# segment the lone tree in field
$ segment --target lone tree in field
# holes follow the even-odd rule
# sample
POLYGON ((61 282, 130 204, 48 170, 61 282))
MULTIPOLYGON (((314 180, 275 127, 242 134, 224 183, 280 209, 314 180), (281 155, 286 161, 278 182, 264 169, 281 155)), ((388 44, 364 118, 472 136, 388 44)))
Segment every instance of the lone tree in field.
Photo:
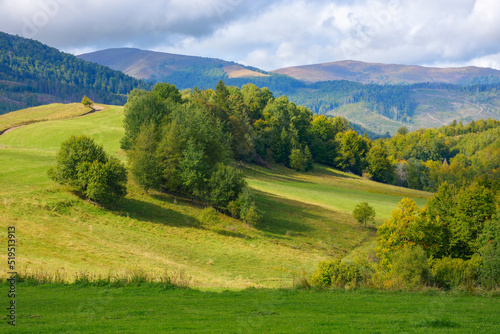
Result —
POLYGON ((97 145, 91 137, 83 136, 72 136, 63 143, 56 157, 57 165, 49 169, 48 174, 51 179, 61 184, 67 184, 80 191, 88 198, 94 201, 102 203, 108 203, 116 199, 126 195, 127 172, 125 166, 117 159, 106 154, 102 146, 97 145))
POLYGON ((93 101, 91 100, 85 95, 82 99, 81 103, 86 107, 92 108, 93 104, 93 101))
POLYGON ((374 222, 375 212, 374 208, 370 206, 367 202, 362 202, 355 207, 353 211, 353 215, 356 220, 361 224, 366 227, 366 223, 369 222, 374 222))

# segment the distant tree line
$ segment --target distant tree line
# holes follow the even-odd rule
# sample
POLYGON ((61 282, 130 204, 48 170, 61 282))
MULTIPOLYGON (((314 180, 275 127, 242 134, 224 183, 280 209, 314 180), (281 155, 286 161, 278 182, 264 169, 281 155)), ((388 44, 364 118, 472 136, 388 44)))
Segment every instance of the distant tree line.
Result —
POLYGON ((496 190, 500 190, 500 121, 490 119, 486 120, 473 121, 466 125, 455 121, 451 125, 442 127, 438 129, 423 129, 412 132, 408 132, 403 128, 394 136, 390 139, 379 140, 384 145, 395 171, 395 184, 412 188, 432 191, 436 191, 442 183, 446 182, 458 185, 478 182, 483 185, 496 190))

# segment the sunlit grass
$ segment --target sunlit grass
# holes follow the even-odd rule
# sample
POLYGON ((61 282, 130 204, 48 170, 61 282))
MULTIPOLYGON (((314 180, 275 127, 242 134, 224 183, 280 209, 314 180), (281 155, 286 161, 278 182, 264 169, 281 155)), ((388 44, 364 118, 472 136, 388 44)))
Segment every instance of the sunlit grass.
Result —
MULTIPOLYGON (((312 173, 297 173, 283 167, 274 172, 254 166, 244 167, 250 186, 255 189, 257 206, 265 212, 263 220, 255 227, 247 226, 238 220, 219 214, 220 223, 210 227, 203 226, 198 220, 203 204, 153 192, 146 194, 130 180, 127 198, 106 209, 81 198, 69 188, 52 182, 47 175, 48 168, 55 163, 55 155, 61 143, 70 135, 88 134, 111 153, 125 160, 125 156, 119 148, 119 141, 123 134, 123 107, 108 106, 102 111, 79 118, 41 122, 22 127, 0 136, 0 225, 3 230, 14 224, 18 238, 18 263, 20 272, 59 275, 69 282, 82 272, 100 275, 122 275, 139 270, 153 277, 161 277, 167 272, 183 273, 192 286, 240 288, 249 287, 290 287, 294 276, 311 274, 320 261, 336 256, 345 256, 357 248, 372 244, 375 229, 361 227, 351 216, 353 205, 366 200, 376 208, 380 223, 403 196, 415 197, 420 205, 429 194, 375 183, 318 165, 312 173)), ((4 266, 0 275, 5 277, 6 271, 4 266)))

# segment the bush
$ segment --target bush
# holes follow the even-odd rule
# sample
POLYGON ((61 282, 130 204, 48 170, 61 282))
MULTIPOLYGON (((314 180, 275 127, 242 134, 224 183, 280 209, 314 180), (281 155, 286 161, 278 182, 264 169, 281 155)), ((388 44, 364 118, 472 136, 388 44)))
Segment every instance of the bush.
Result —
POLYGON ((261 212, 257 208, 255 204, 253 196, 250 190, 246 187, 245 187, 235 203, 231 205, 231 209, 234 211, 239 209, 239 216, 247 225, 254 226, 259 223, 262 217, 261 212))
POLYGON ((415 246, 407 245, 405 247, 395 252, 390 267, 390 276, 393 280, 394 284, 402 288, 406 287, 412 289, 419 286, 422 286, 430 281, 430 268, 426 254, 423 248, 419 245, 415 246))
POLYGON ((432 264, 432 275, 434 284, 441 288, 448 289, 452 289, 460 286, 471 285, 477 280, 479 274, 479 270, 481 266, 481 258, 475 255, 473 258, 467 261, 459 258, 446 257, 441 259, 434 260, 432 264))
POLYGON ((107 203, 126 195, 127 172, 125 167, 118 159, 108 156, 104 151, 103 147, 96 144, 90 137, 84 136, 72 136, 61 145, 56 157, 57 165, 49 169, 48 174, 51 179, 61 184, 67 184, 80 191, 88 198, 95 201, 103 203, 107 203))
POLYGON ((217 212, 213 207, 208 207, 204 209, 203 209, 201 213, 199 214, 198 218, 201 223, 204 227, 211 228, 215 226, 219 223, 219 220, 217 212))
POLYGON ((319 263, 317 270, 310 278, 311 283, 316 286, 323 287, 332 287, 343 288, 348 285, 353 286, 357 286, 366 281, 366 277, 363 276, 361 268, 357 264, 342 262, 340 258, 330 261, 326 261, 319 263))
POLYGON ((243 173, 232 167, 220 163, 216 165, 216 169, 212 174, 209 180, 209 200, 211 204, 221 209, 229 209, 228 207, 229 203, 237 199, 241 193, 246 184, 243 173))

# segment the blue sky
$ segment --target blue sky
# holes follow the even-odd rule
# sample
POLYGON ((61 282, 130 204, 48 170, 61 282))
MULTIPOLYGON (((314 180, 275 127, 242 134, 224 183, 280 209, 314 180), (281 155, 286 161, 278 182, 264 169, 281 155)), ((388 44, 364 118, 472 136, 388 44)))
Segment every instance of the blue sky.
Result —
POLYGON ((500 69, 500 0, 357 0, 353 1, 293 0, 272 1, 214 0, 145 0, 141 2, 129 0, 0 0, 0 31, 31 38, 70 53, 77 54, 114 47, 134 47, 151 50, 225 59, 268 70, 289 66, 319 63, 348 59, 372 62, 440 66, 465 66, 472 65, 500 69))

